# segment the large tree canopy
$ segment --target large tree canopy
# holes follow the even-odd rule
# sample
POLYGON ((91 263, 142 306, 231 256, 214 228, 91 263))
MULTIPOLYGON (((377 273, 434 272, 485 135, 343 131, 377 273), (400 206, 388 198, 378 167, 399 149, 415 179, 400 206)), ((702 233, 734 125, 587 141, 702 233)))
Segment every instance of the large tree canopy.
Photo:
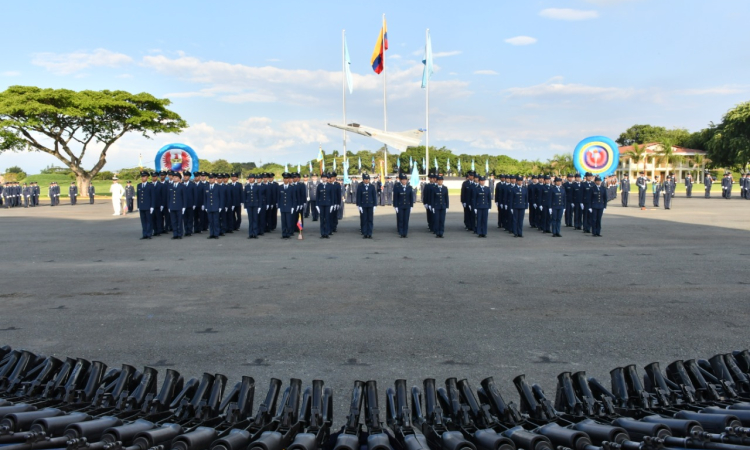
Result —
POLYGON ((735 107, 724 115, 720 124, 702 131, 701 135, 706 141, 708 156, 715 167, 746 167, 750 159, 750 102, 745 102, 735 107))
POLYGON ((172 103, 167 99, 159 99, 147 93, 133 94, 123 91, 73 91, 65 89, 42 89, 37 87, 13 86, 0 94, 0 151, 35 151, 47 153, 57 158, 75 173, 80 190, 87 188, 90 181, 106 164, 107 152, 115 142, 127 133, 133 132, 142 134, 146 138, 159 133, 178 133, 188 125, 178 114, 166 108, 172 103), (103 144, 94 167, 87 170, 82 167, 83 159, 89 149, 103 144))

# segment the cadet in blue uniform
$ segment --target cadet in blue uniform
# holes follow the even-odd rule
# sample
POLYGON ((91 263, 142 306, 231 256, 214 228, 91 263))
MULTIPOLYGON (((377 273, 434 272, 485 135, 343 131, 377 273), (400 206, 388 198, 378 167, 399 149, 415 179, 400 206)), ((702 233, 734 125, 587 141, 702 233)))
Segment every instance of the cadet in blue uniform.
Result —
POLYGON ((329 183, 332 193, 332 200, 329 218, 330 227, 329 228, 331 233, 336 233, 339 219, 339 212, 341 208, 342 198, 342 192, 341 184, 337 181, 337 172, 331 172, 329 175, 329 183))
POLYGON ((371 239, 373 231, 373 221, 374 211, 376 208, 377 200, 376 187, 370 184, 370 176, 367 174, 363 174, 363 183, 358 186, 356 205, 360 211, 362 228, 361 232, 364 239, 371 239))
POLYGON ((248 217, 248 239, 257 239, 259 232, 259 217, 264 205, 261 191, 260 184, 256 183, 256 175, 251 173, 247 178, 248 182, 244 188, 244 204, 248 217))
POLYGON ((32 188, 27 185, 29 184, 25 183, 22 189, 22 193, 24 201, 24 207, 27 208, 29 207, 32 188))
POLYGON ((685 178, 685 182, 684 180, 686 191, 686 195, 687 199, 692 197, 692 192, 693 182, 692 177, 690 173, 688 173, 685 178))
POLYGON ((289 173, 282 173, 283 184, 278 187, 278 208, 281 215, 282 239, 289 239, 294 232, 295 214, 294 214, 298 207, 298 191, 295 187, 290 185, 292 177, 289 173))
POLYGON ((568 202, 566 196, 566 191, 562 186, 562 179, 559 177, 555 177, 555 185, 550 190, 548 194, 549 198, 547 202, 549 205, 548 211, 550 215, 552 237, 561 237, 561 221, 568 202))
POLYGON ((539 195, 539 187, 538 180, 539 180, 537 175, 532 175, 531 179, 531 183, 527 187, 527 191, 529 207, 529 223, 530 227, 534 228, 538 228, 538 221, 539 195))
POLYGON ((172 239, 182 239, 183 233, 182 222, 182 217, 185 211, 184 187, 181 182, 181 173, 173 173, 173 180, 168 186, 168 207, 173 235, 172 239))
POLYGON ((672 180, 670 176, 667 176, 663 183, 662 188, 664 195, 664 206, 667 210, 671 209, 671 203, 674 193, 674 185, 672 180))
MULTIPOLYGON (((429 205, 430 198, 432 189, 436 186, 436 174, 430 173, 426 182, 422 190, 422 201, 426 211, 426 216, 429 230, 435 234, 433 213, 429 205)), ((468 231, 469 228, 469 223, 467 206, 464 206, 465 214, 464 222, 468 231)), ((468 177, 462 186, 462 203, 466 204, 467 201, 464 201, 464 185, 470 184, 468 177)), ((469 173, 467 177, 472 175, 469 173)))
POLYGON ((589 172, 585 172, 585 180, 581 184, 582 191, 583 209, 583 220, 582 224, 584 233, 590 233, 591 231, 592 223, 591 208, 589 203, 590 199, 590 192, 594 185, 592 181, 593 174, 589 172))
POLYGON ((230 186, 233 191, 233 195, 232 197, 233 201, 232 222, 234 231, 238 231, 240 228, 242 220, 243 198, 244 192, 243 185, 238 180, 241 173, 232 173, 230 186))
MULTIPOLYGON (((433 230, 437 238, 443 238, 445 227, 445 222, 447 210, 449 209, 449 197, 448 188, 443 185, 444 181, 444 177, 439 174, 436 177, 437 184, 431 188, 429 201, 434 221, 433 230)), ((473 220, 474 215, 472 210, 470 213, 470 219, 473 220)), ((466 204, 469 205, 470 201, 466 204)))
POLYGON ((572 183, 571 190, 571 195, 569 202, 573 208, 574 224, 574 230, 582 230, 583 204, 583 189, 581 185, 581 177, 579 173, 576 173, 574 182, 572 183))
POLYGON ((487 186, 485 186, 486 177, 478 176, 478 184, 473 192, 472 203, 477 220, 476 225, 476 232, 479 238, 486 238, 488 223, 488 215, 492 202, 492 190, 487 186))
POLYGON ((398 175, 399 181, 393 188, 392 201, 397 218, 397 229, 401 238, 407 238, 408 234, 410 214, 414 204, 413 189, 411 185, 407 183, 407 177, 403 172, 398 175))
POLYGON ((573 197, 572 193, 572 189, 574 181, 573 178, 573 174, 569 173, 566 178, 566 182, 562 183, 562 187, 565 192, 566 204, 564 210, 564 215, 565 227, 573 227, 574 208, 572 206, 573 197))
MULTIPOLYGON (((474 174, 471 170, 466 173, 466 178, 461 187, 461 193, 460 198, 464 211, 464 219, 465 229, 470 231, 473 230, 471 219, 472 215, 470 205, 471 189, 473 182, 474 174)), ((425 191, 427 190, 427 186, 425 186, 425 191)))
POLYGON ((601 237, 601 226, 603 211, 607 206, 607 199, 606 190, 601 183, 601 178, 597 176, 594 181, 594 184, 589 192, 589 211, 592 215, 592 236, 601 237))
POLYGON ((74 182, 72 182, 69 188, 69 196, 70 204, 72 205, 76 205, 77 203, 77 199, 78 191, 77 187, 74 182))
POLYGON ((539 223, 539 230, 545 233, 550 233, 550 215, 549 211, 550 207, 550 191, 552 187, 550 183, 551 179, 550 175, 543 175, 543 182, 538 189, 540 190, 537 198, 539 202, 539 215, 538 219, 539 223))
POLYGON ((330 228, 330 216, 332 209, 333 189, 328 183, 328 177, 327 173, 321 173, 321 181, 317 186, 316 199, 316 209, 318 212, 320 220, 320 227, 321 239, 328 239, 331 233, 330 228))
POLYGON ((219 215, 223 212, 224 206, 222 202, 223 198, 218 184, 216 184, 216 174, 212 172, 209 176, 209 183, 204 192, 204 197, 203 208, 207 213, 208 221, 207 219, 209 235, 208 239, 219 239, 221 232, 219 220, 219 215))
POLYGON ((184 236, 192 236, 193 232, 195 208, 196 208, 195 192, 194 183, 189 179, 192 175, 190 171, 184 171, 184 180, 182 183, 183 189, 184 205, 185 211, 183 215, 183 220, 184 236))
POLYGON ((626 172, 621 181, 621 199, 622 207, 628 207, 628 200, 630 189, 630 183, 629 176, 626 172))
POLYGON ((650 180, 645 176, 643 171, 639 172, 639 176, 636 181, 636 185, 639 190, 638 194, 639 206, 642 210, 645 210, 647 186, 647 184, 650 180))
POLYGON ((204 211, 202 207, 203 206, 204 192, 204 182, 202 179, 203 172, 197 172, 193 174, 194 179, 191 184, 193 191, 194 208, 192 229, 194 234, 201 234, 203 227, 203 223, 204 211))
POLYGON ((139 239, 151 239, 153 232, 152 223, 152 216, 154 212, 154 186, 148 181, 149 173, 145 171, 140 172, 141 179, 141 183, 138 184, 137 189, 138 206, 142 230, 142 237, 139 239))
POLYGON ((516 178, 516 185, 511 188, 510 193, 510 210, 512 215, 513 231, 514 237, 523 237, 523 224, 525 212, 529 205, 527 188, 523 186, 523 177, 519 175, 516 178))
POLYGON ((654 181, 652 185, 653 195, 653 206, 655 207, 659 207, 659 202, 661 194, 662 188, 662 182, 660 182, 660 177, 656 176, 654 181))
POLYGON ((503 191, 505 184, 505 175, 501 173, 498 177, 498 181, 494 188, 494 196, 495 202, 497 209, 497 228, 502 228, 503 220, 504 209, 503 200, 503 191))
POLYGON ((130 180, 128 180, 125 187, 125 191, 126 205, 127 213, 134 213, 134 199, 136 195, 136 192, 130 180))
POLYGON ((89 185, 88 190, 88 194, 90 202, 90 204, 94 204, 95 190, 93 183, 89 185))

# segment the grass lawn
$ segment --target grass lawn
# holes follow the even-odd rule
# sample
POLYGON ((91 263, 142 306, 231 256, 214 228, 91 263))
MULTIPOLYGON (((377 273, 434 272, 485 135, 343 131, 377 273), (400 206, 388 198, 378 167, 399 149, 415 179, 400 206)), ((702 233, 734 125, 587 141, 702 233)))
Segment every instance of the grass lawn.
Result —
MULTIPOLYGON (((35 182, 39 183, 40 189, 41 197, 47 197, 48 189, 50 183, 56 181, 60 186, 60 197, 68 197, 68 188, 73 180, 65 175, 45 174, 29 175, 26 179, 20 181, 21 184, 35 182)), ((111 181, 107 180, 102 181, 98 180, 94 180, 92 183, 95 188, 96 196, 99 197, 105 196, 109 198, 110 194, 109 189, 112 183, 111 181)), ((88 197, 87 193, 83 193, 79 192, 79 197, 88 197)), ((128 180, 120 180, 121 184, 125 185, 128 180)), ((136 180, 130 180, 135 182, 136 180)))

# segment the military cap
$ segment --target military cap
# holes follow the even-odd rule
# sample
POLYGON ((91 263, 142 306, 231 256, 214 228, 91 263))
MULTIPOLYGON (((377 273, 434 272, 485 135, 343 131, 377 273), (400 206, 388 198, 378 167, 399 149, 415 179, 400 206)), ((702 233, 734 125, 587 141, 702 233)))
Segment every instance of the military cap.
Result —
POLYGON ((532 175, 532 181, 533 179, 537 179, 540 178, 536 175, 532 175))
POLYGON ((560 177, 555 177, 554 180, 554 182, 562 182, 562 178, 560 177))
POLYGON ((581 177, 580 173, 575 173, 574 177, 575 176, 577 178, 581 178, 581 177))
POLYGON ((282 172, 282 177, 283 179, 287 179, 291 178, 291 175, 288 173, 284 172, 283 174, 282 172))
POLYGON ((515 177, 516 181, 523 181, 523 177, 519 175, 515 177))
POLYGON ((543 179, 545 180, 549 180, 552 178, 548 175, 544 175, 543 179))
POLYGON ((369 174, 365 174, 367 173, 363 174, 362 179, 365 180, 369 180, 370 178, 369 174))
POLYGON ((590 172, 586 172, 585 175, 586 176, 592 176, 594 175, 590 172))
POLYGON ((147 177, 149 176, 149 172, 145 171, 141 171, 143 172, 140 172, 140 176, 143 177, 147 177))
POLYGON ((571 178, 575 176, 573 175, 575 174, 569 173, 568 172, 567 177, 571 178))
POLYGON ((111 179, 114 180, 119 180, 119 178, 115 176, 111 179))
POLYGON ((177 178, 182 178, 182 174, 178 172, 174 172, 173 175, 174 176, 179 177, 177 178))
POLYGON ((398 180, 407 179, 407 176, 405 174, 401 173, 401 175, 400 173, 398 177, 400 179, 398 180))
POLYGON ((207 176, 209 176, 209 178, 216 178, 216 174, 215 173, 211 173, 207 176))
POLYGON ((331 172, 330 175, 330 177, 337 177, 337 173, 335 172, 331 172))
POLYGON ((600 176, 596 176, 594 181, 602 181, 601 177, 600 176))
POLYGON ((250 178, 254 179, 256 178, 255 174, 251 173, 249 173, 247 177, 247 179, 252 179, 250 178))
POLYGON ((191 176, 191 172, 189 171, 185 171, 182 173, 186 176, 189 177, 191 176))
MULTIPOLYGON (((479 176, 479 181, 486 181, 486 178, 482 176, 479 176)), ((440 178, 442 178, 441 176, 440 178)))
MULTIPOLYGON (((131 180, 129 180, 128 179, 127 184, 131 184, 131 180)), ((73 182, 72 184, 74 184, 73 182)))
POLYGON ((436 180, 442 180, 445 178, 441 175, 437 175, 435 176, 436 180))

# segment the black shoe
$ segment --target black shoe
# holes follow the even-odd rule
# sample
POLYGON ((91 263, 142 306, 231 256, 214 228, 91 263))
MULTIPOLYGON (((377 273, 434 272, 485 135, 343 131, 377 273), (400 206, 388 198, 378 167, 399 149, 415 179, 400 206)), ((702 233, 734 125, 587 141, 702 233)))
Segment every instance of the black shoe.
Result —
POLYGON ((187 233, 189 234, 185 234, 185 236, 192 236, 192 233, 187 233))
POLYGON ((407 235, 403 235, 403 238, 408 238, 408 236, 407 235))
POLYGON ((364 234, 363 239, 367 239, 368 237, 369 236, 365 235, 364 234))
POLYGON ((320 236, 320 239, 324 239, 327 238, 327 237, 323 235, 324 236, 320 236))
POLYGON ((224 233, 220 233, 219 237, 220 236, 225 236, 225 234, 224 233))
POLYGON ((175 240, 179 239, 179 237, 175 236, 174 236, 170 239, 175 240))
POLYGON ((150 239, 150 237, 144 237, 146 236, 142 237, 139 239, 142 240, 150 239))
POLYGON ((253 237, 252 236, 248 236, 247 239, 253 239, 253 237))
POLYGON ((201 231, 196 231, 192 234, 201 234, 201 231))
POLYGON ((234 232, 231 230, 226 231, 227 234, 231 234, 234 232))

